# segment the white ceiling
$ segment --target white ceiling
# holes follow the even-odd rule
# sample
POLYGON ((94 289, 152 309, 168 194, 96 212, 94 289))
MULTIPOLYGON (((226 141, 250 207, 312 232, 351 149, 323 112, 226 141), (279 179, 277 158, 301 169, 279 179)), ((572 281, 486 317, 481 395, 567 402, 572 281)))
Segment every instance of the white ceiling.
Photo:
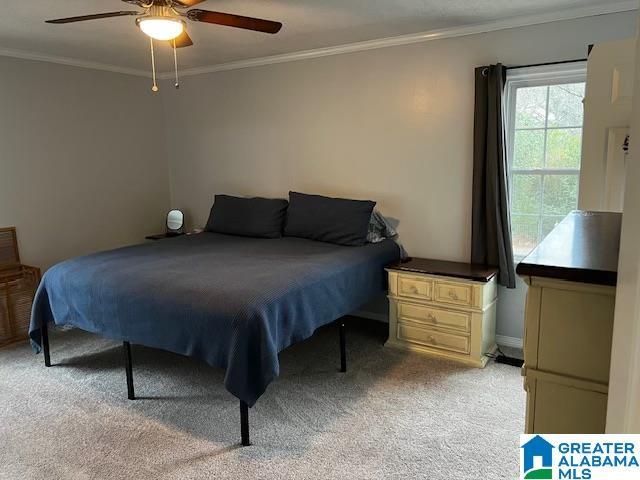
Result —
MULTIPOLYGON (((574 8, 602 5, 606 8, 617 2, 610 0, 208 0, 197 7, 281 21, 285 25, 278 35, 270 35, 220 26, 195 23, 189 24, 189 32, 196 46, 179 50, 181 69, 201 67, 248 59, 451 27, 480 23, 524 15, 548 14, 574 8)), ((137 7, 113 0, 18 0, 2 2, 0 18, 0 53, 15 50, 73 59, 82 62, 91 62, 138 70, 147 70, 149 65, 149 42, 135 25, 133 16, 62 25, 44 24, 45 19, 119 10, 131 10, 137 7)), ((160 71, 171 70, 171 53, 166 46, 157 56, 160 71)))

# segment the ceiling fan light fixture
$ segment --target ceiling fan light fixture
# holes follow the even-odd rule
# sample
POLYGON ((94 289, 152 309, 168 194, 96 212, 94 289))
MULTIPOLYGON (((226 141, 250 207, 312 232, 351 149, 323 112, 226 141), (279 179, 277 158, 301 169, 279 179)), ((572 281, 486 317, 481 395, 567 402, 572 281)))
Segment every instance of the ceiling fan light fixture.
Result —
POLYGON ((116 17, 133 16, 137 17, 135 23, 149 38, 153 84, 152 91, 159 91, 156 80, 156 69, 154 49, 154 40, 172 43, 175 72, 175 87, 179 89, 177 49, 192 46, 193 42, 186 30, 186 23, 183 18, 196 22, 219 25, 272 34, 279 32, 282 27, 282 23, 269 20, 213 11, 189 8, 206 0, 121 0, 124 2, 138 6, 144 10, 117 11, 46 20, 45 23, 62 24, 97 20, 116 17))
POLYGON ((146 16, 137 20, 137 23, 140 28, 145 34, 154 39, 162 41, 173 40, 183 33, 185 25, 182 19, 163 16, 146 16))

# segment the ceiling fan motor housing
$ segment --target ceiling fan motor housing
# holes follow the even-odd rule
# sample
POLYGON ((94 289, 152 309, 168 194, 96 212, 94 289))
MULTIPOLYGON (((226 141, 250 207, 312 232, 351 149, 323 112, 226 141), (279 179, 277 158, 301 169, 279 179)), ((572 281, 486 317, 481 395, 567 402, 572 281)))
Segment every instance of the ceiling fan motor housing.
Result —
POLYGON ((158 18, 168 18, 178 20, 179 18, 179 13, 175 11, 173 7, 166 4, 155 4, 148 7, 146 12, 141 16, 136 19, 136 23, 138 23, 143 19, 151 17, 158 18))

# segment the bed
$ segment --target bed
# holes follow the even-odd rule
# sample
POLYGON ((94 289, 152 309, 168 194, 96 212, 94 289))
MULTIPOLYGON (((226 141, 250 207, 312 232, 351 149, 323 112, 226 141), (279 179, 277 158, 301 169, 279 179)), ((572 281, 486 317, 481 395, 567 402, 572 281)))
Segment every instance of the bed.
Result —
POLYGON ((400 259, 400 249, 393 240, 359 246, 345 246, 294 237, 264 239, 205 232, 102 252, 62 262, 46 272, 35 297, 29 335, 35 350, 45 349, 45 362, 49 364, 47 324, 71 325, 124 343, 125 349, 129 397, 134 399, 131 369, 130 343, 157 348, 197 358, 225 370, 225 388, 240 400, 242 443, 248 444, 248 407, 252 407, 279 373, 278 352, 312 335, 316 329, 358 309, 363 304, 386 289, 385 266, 400 259))

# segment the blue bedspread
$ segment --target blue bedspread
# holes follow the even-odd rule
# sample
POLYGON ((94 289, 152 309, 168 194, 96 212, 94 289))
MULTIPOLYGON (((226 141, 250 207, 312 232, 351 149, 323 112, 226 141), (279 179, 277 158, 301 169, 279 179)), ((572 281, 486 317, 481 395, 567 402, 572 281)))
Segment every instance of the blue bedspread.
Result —
POLYGON ((312 335, 317 328, 355 310, 386 287, 384 266, 399 259, 399 247, 391 240, 359 247, 348 247, 297 238, 257 239, 211 233, 202 233, 98 253, 62 262, 46 272, 35 297, 29 336, 36 351, 41 349, 41 322, 72 325, 110 338, 162 349, 198 358, 210 364, 226 369, 225 386, 231 393, 252 406, 279 372, 278 352, 312 335))

